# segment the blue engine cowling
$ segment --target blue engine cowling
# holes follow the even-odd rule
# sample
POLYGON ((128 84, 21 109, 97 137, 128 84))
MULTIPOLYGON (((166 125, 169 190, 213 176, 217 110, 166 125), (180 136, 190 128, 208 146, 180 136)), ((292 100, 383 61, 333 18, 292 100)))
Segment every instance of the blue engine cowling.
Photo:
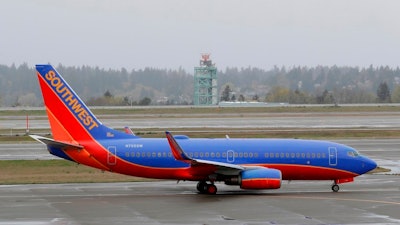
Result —
POLYGON ((246 170, 245 170, 240 173, 238 183, 242 189, 277 189, 281 187, 281 183, 282 179, 281 171, 274 169, 262 168, 258 168, 260 169, 246 170))

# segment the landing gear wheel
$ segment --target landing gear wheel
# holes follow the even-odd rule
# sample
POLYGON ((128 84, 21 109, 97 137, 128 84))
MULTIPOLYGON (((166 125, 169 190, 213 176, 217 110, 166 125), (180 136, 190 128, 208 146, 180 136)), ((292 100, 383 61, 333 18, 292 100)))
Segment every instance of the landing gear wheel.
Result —
POLYGON ((216 194, 217 190, 217 187, 213 184, 208 184, 207 187, 207 194, 211 194, 212 195, 216 194))
POLYGON ((200 193, 205 194, 203 193, 207 193, 207 188, 208 190, 207 186, 208 186, 206 182, 202 181, 201 181, 197 183, 197 189, 200 193))
POLYGON ((339 187, 337 184, 333 184, 335 185, 331 185, 333 186, 331 187, 333 192, 338 192, 340 188, 339 187))

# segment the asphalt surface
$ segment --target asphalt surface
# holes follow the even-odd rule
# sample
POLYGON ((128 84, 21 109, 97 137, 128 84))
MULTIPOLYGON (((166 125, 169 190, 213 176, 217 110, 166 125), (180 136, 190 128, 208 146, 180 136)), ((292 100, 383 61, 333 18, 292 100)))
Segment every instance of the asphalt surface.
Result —
POLYGON ((195 190, 195 183, 191 182, 178 183, 170 181, 133 183, 33 185, 22 185, 0 186, 0 224, 22 225, 29 224, 39 225, 46 224, 191 224, 400 224, 400 176, 386 175, 363 175, 353 183, 342 185, 339 193, 330 192, 330 182, 285 182, 280 190, 262 191, 244 191, 237 188, 218 184, 219 191, 217 195, 200 195, 195 190))

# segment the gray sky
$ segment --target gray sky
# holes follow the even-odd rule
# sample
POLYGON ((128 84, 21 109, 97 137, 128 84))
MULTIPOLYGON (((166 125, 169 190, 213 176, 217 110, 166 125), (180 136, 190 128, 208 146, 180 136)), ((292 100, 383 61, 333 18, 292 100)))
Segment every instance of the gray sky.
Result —
POLYGON ((274 66, 314 66, 319 65, 358 66, 362 67, 386 65, 397 67, 400 61, 400 1, 342 0, 278 0, 274 1, 262 0, 203 0, 199 1, 185 0, 89 0, 85 1, 77 0, 0 0, 0 64, 20 64, 26 62, 31 66, 42 63, 62 64, 68 66, 78 66, 85 65, 116 69, 124 67, 129 70, 150 67, 176 69, 181 66, 189 72, 193 73, 193 67, 198 65, 201 53, 211 53, 211 57, 219 69, 250 66, 268 69, 274 66))

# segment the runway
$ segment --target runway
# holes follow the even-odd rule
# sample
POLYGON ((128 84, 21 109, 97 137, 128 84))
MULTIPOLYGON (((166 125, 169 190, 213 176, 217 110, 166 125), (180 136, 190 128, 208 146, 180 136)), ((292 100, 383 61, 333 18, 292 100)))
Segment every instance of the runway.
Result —
POLYGON ((334 193, 330 191, 330 182, 285 182, 280 190, 262 191, 244 191, 237 188, 218 184, 219 190, 218 195, 203 195, 195 193, 195 182, 176 183, 171 181, 131 183, 71 184, 43 185, 22 185, 0 186, 0 224, 9 225, 32 224, 36 225, 49 224, 67 224, 71 225, 82 224, 166 224, 368 224, 400 224, 400 177, 387 175, 362 175, 354 183, 343 184, 340 193, 334 193))

